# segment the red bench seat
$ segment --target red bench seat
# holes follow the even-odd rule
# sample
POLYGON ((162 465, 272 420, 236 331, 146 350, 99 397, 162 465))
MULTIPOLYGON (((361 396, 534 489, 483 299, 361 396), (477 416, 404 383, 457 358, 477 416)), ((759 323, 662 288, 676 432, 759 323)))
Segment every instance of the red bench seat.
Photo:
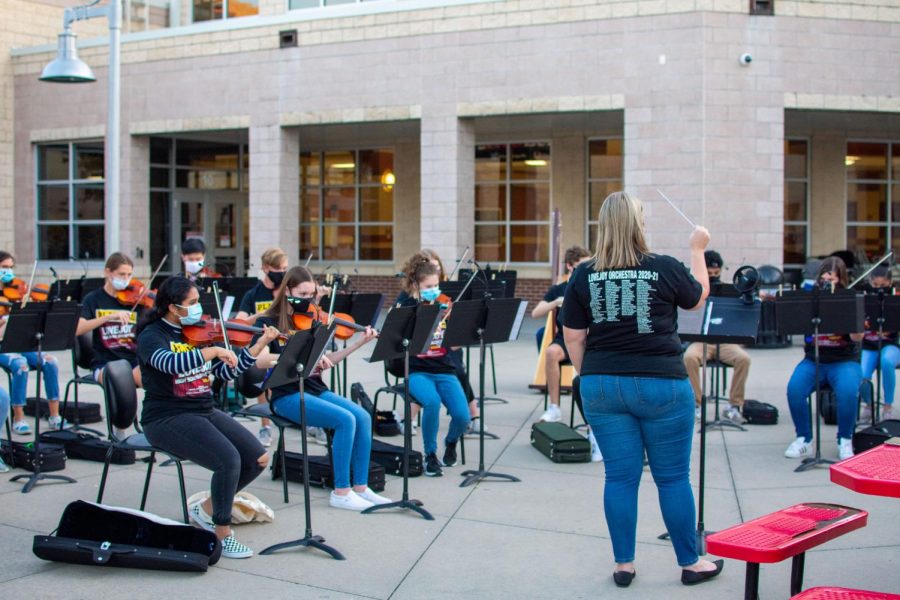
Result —
POLYGON ((872 591, 834 587, 815 587, 804 591, 792 597, 791 600, 900 600, 900 595, 872 591))

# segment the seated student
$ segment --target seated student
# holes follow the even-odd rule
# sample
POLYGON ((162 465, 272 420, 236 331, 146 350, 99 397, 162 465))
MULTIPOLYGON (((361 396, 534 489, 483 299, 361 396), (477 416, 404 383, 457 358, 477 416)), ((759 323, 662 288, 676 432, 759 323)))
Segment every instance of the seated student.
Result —
MULTIPOLYGON (((706 357, 707 361, 716 359, 735 368, 728 399, 729 405, 723 413, 724 417, 738 424, 743 423, 742 408, 744 400, 746 380, 748 378, 751 360, 747 352, 738 344, 707 344, 706 349, 706 357)), ((700 371, 703 358, 703 343, 696 342, 689 345, 683 356, 684 362, 694 393, 696 407, 695 413, 697 419, 700 415, 701 393, 700 371)), ((705 250, 704 258, 712 290, 721 282, 723 262, 721 255, 713 250, 705 250)))
MULTIPOLYGON (((2 432, 5 426, 8 417, 10 404, 10 399, 9 395, 5 389, 0 388, 0 432, 2 432)), ((3 462, 2 454, 0 454, 0 473, 5 473, 10 471, 10 467, 3 462)))
POLYGON ((139 306, 134 310, 122 305, 116 298, 116 292, 126 289, 133 275, 133 262, 127 255, 117 252, 110 255, 105 263, 104 272, 105 281, 103 286, 87 294, 82 300, 82 313, 77 326, 76 335, 92 332, 92 347, 94 355, 90 367, 96 381, 102 384, 102 369, 109 362, 121 359, 127 360, 133 368, 133 375, 136 386, 141 387, 141 374, 136 353, 135 327, 144 309, 139 306))
MULTIPOLYGON (((279 248, 269 248, 262 254, 261 259, 263 277, 257 283, 254 287, 247 291, 241 300, 236 318, 253 324, 260 314, 268 309, 272 303, 274 296, 274 291, 280 286, 288 266, 288 259, 286 253, 279 248)), ((271 446, 272 436, 271 425, 269 419, 261 419, 261 426, 258 434, 258 438, 261 444, 266 447, 271 446)), ((262 395, 256 399, 258 404, 266 404, 266 397, 262 395)))
POLYGON ((146 391, 141 418, 144 434, 153 445, 212 471, 211 498, 190 508, 189 515, 195 524, 214 533, 222 543, 222 556, 228 558, 244 558, 252 556, 252 550, 235 539, 230 526, 234 495, 259 475, 268 463, 268 455, 252 434, 233 418, 214 407, 211 383, 213 377, 231 381, 252 365, 267 344, 278 337, 278 331, 268 326, 254 345, 236 353, 217 346, 196 348, 183 340, 182 326, 198 323, 202 316, 199 291, 194 283, 182 277, 170 277, 159 287, 154 307, 141 323, 137 339, 137 351, 146 391))
MULTIPOLYGON (((369 413, 349 400, 330 391, 321 378, 321 372, 333 366, 377 336, 376 332, 368 326, 354 343, 339 351, 327 353, 321 360, 312 375, 304 381, 304 396, 308 426, 334 430, 332 449, 335 488, 328 501, 332 507, 360 511, 375 505, 389 503, 390 500, 375 493, 367 486, 370 459, 372 423, 369 413)), ((258 316, 257 325, 275 326, 280 331, 291 332, 296 329, 293 319, 294 311, 307 309, 309 303, 318 301, 317 286, 312 272, 306 267, 296 266, 288 270, 271 306, 258 316)), ((295 384, 272 388, 270 401, 274 414, 299 424, 299 391, 295 384)), ((269 346, 274 360, 281 351, 282 342, 275 340, 269 346)))
MULTIPOLYGON (((10 373, 12 379, 10 393, 13 410, 12 431, 23 436, 31 433, 31 427, 25 415, 29 371, 38 367, 38 352, 26 352, 24 353, 0 353, 0 366, 10 373)), ((50 427, 56 429, 67 425, 59 414, 59 384, 57 359, 50 354, 42 353, 42 386, 49 402, 49 416, 48 420, 50 427)), ((15 280, 15 259, 10 253, 0 250, 0 285, 4 286, 15 280)), ((4 333, 6 322, 5 317, 0 325, 0 335, 4 333)))
MULTIPOLYGON (((837 413, 838 429, 837 434, 838 456, 842 460, 853 456, 852 437, 855 426, 858 394, 862 377, 858 342, 862 340, 863 333, 840 334, 824 333, 819 335, 819 383, 828 383, 834 392, 837 403, 837 413)), ((797 437, 784 452, 786 458, 807 458, 813 454, 811 421, 807 397, 816 389, 816 368, 814 360, 814 341, 812 336, 805 336, 805 358, 795 368, 787 387, 788 402, 797 437)), ((846 267, 840 258, 830 256, 820 265, 816 281, 825 290, 846 288, 848 280, 846 267)))
POLYGON ((186 239, 182 244, 181 251, 181 259, 183 266, 183 272, 177 274, 185 277, 191 281, 194 282, 203 277, 213 276, 215 274, 206 267, 206 247, 203 239, 191 237, 186 239))
MULTIPOLYGON (((425 458, 425 476, 442 476, 442 466, 455 466, 457 462, 456 444, 466 431, 471 421, 466 395, 456 373, 456 366, 448 355, 449 351, 441 346, 447 320, 443 320, 436 330, 429 350, 425 353, 410 358, 409 392, 423 408, 422 433, 425 458), (439 427, 441 403, 446 406, 451 416, 451 423, 445 439, 445 450, 442 463, 437 457, 437 436, 439 427)), ((434 303, 440 295, 439 274, 431 262, 411 259, 405 265, 405 279, 410 282, 409 297, 403 302, 402 306, 414 306, 421 302, 434 303)))
MULTIPOLYGON (((898 332, 884 332, 881 335, 880 369, 884 395, 881 419, 893 419, 893 407, 896 378, 895 370, 900 361, 900 347, 898 347, 898 332)), ((878 353, 879 333, 877 324, 869 319, 862 344, 862 355, 861 362, 863 379, 871 381, 879 358, 878 353)), ((892 276, 890 268, 885 266, 880 266, 875 268, 869 276, 870 292, 877 293, 878 289, 884 290, 887 295, 892 294, 892 276)), ((864 404, 860 418, 860 423, 872 423, 872 407, 871 386, 864 386, 864 404)))

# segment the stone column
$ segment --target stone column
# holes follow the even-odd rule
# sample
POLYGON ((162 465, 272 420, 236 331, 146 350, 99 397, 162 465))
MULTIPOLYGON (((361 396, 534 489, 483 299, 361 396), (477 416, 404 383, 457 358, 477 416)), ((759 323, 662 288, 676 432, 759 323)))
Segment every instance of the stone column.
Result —
POLYGON ((272 247, 281 247, 287 254, 292 265, 296 264, 299 258, 298 224, 299 218, 299 130, 282 128, 279 124, 255 124, 250 126, 249 137, 250 164, 249 169, 250 275, 260 268, 260 257, 265 250, 272 247))
MULTIPOLYGON (((120 143, 121 152, 120 173, 120 196, 119 225, 107 223, 107 226, 119 226, 121 248, 106 248, 107 256, 113 252, 120 251, 133 258, 138 275, 150 274, 158 266, 149 264, 150 255, 149 164, 149 136, 133 136, 123 133, 120 143)), ((179 257, 175 256, 170 262, 177 270, 179 257)))
POLYGON ((475 144, 474 125, 471 120, 457 118, 452 105, 424 107, 421 124, 421 188, 420 247, 429 247, 438 253, 449 270, 468 244, 474 256, 474 148, 475 144))

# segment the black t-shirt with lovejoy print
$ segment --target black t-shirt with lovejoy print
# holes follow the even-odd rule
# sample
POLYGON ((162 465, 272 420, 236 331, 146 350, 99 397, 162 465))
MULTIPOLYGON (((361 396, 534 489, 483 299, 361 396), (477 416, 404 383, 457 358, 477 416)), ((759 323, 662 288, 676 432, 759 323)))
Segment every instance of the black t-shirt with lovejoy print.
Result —
POLYGON ((252 315, 264 312, 270 307, 274 299, 273 290, 269 289, 260 281, 244 294, 239 306, 239 311, 252 315))
POLYGON ((561 319, 564 326, 571 329, 588 330, 586 349, 581 371, 582 375, 601 374, 659 377, 683 379, 687 376, 682 359, 682 345, 677 333, 677 308, 689 309, 695 307, 702 296, 702 287, 683 264, 672 257, 661 255, 643 256, 638 267, 595 272, 594 261, 588 261, 578 266, 570 278, 565 294, 561 319))
POLYGON ((146 423, 184 413, 209 413, 214 407, 212 387, 213 377, 231 381, 254 363, 254 359, 245 348, 238 352, 238 366, 234 370, 219 360, 209 361, 204 360, 200 350, 183 340, 181 328, 164 320, 158 320, 146 326, 137 338, 138 356, 145 393, 141 422, 146 423))
MULTIPOLYGON (((128 360, 133 367, 137 365, 135 334, 135 327, 143 310, 139 307, 130 313, 129 323, 123 324, 117 321, 104 324, 92 331, 92 344, 94 355, 90 366, 91 370, 99 369, 111 361, 122 359, 128 360)), ((99 288, 86 295, 83 299, 81 317, 87 320, 103 317, 110 314, 130 310, 122 305, 117 299, 111 296, 103 289, 99 288)))

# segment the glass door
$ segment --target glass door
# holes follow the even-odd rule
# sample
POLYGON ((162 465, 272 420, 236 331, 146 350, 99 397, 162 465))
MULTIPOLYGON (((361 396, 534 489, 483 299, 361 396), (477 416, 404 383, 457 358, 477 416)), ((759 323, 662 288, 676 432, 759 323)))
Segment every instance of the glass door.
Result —
POLYGON ((202 238, 207 248, 207 266, 224 275, 244 276, 247 268, 248 236, 248 198, 245 193, 235 192, 187 190, 176 190, 174 197, 175 206, 173 224, 174 229, 172 255, 179 258, 181 242, 190 237, 202 238))

